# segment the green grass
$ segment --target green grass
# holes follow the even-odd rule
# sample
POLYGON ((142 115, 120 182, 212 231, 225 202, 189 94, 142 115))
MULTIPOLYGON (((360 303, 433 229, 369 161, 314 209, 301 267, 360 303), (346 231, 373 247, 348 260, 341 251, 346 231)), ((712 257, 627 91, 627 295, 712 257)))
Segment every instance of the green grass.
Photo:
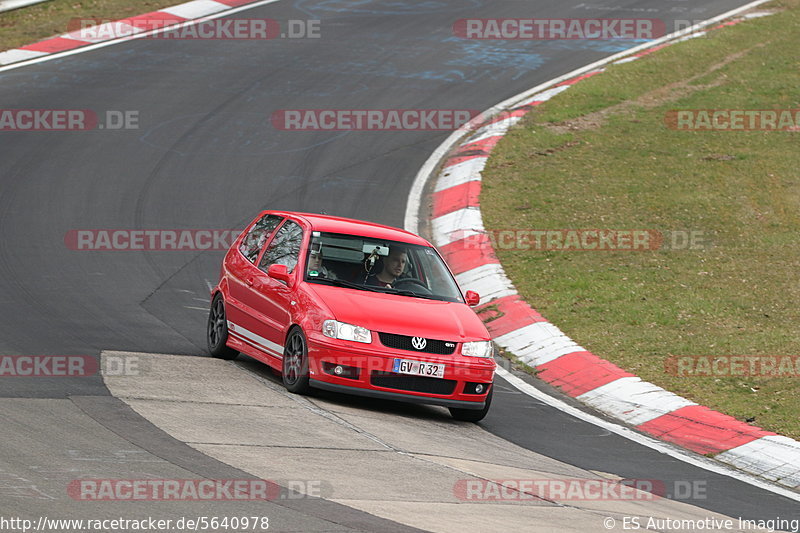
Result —
POLYGON ((149 12, 180 3, 180 0, 52 0, 43 3, 7 12, 0 13, 0 51, 15 48, 70 31, 75 28, 69 26, 70 20, 76 18, 96 18, 116 20, 149 12))
POLYGON ((702 231, 708 243, 701 249, 640 252, 570 252, 497 250, 504 267, 525 299, 582 346, 653 383, 707 406, 791 437, 800 438, 800 378, 681 378, 665 373, 664 362, 671 355, 795 355, 800 349, 800 132, 692 132, 669 130, 663 119, 673 109, 800 109, 800 0, 779 0, 766 7, 780 11, 774 15, 715 31, 707 37, 676 44, 633 63, 609 67, 607 72, 580 83, 529 114, 496 148, 484 172, 481 201, 487 229, 605 228, 702 231))

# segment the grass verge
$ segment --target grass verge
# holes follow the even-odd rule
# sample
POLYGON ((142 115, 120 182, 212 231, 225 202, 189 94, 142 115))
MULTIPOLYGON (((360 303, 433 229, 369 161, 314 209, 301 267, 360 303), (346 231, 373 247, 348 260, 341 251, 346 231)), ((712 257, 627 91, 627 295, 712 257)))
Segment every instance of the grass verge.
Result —
POLYGON ((95 18, 116 20, 158 10, 162 8, 178 4, 181 0, 83 0, 79 1, 69 0, 50 0, 50 1, 11 11, 0 13, 0 51, 15 48, 68 32, 75 28, 69 26, 69 20, 79 18, 95 18))
POLYGON ((494 150, 483 175, 481 205, 487 230, 604 228, 702 232, 703 245, 694 249, 623 252, 496 250, 505 269, 524 299, 586 349, 661 387, 740 419, 794 438, 800 438, 800 378, 736 377, 678 377, 665 370, 669 356, 800 355, 800 132, 762 131, 677 131, 666 127, 665 118, 670 110, 703 109, 800 109, 800 0, 779 0, 763 7, 778 13, 712 32, 707 36, 670 46, 638 61, 610 67, 605 73, 582 82, 530 113, 494 150))

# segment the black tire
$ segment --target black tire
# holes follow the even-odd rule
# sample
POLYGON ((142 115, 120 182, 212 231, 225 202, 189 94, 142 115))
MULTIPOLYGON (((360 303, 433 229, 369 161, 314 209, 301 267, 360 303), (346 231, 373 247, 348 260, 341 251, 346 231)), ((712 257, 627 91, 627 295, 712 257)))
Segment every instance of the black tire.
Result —
POLYGON ((282 369, 282 378, 284 386, 289 392, 304 395, 310 393, 309 378, 309 370, 308 351, 306 339, 301 329, 296 327, 292 329, 287 337, 286 343, 284 349, 284 353, 282 369))
POLYGON ((487 414, 491 405, 493 393, 493 385, 492 385, 487 395, 484 408, 479 410, 464 409, 458 408, 449 408, 451 416, 456 420, 470 422, 477 422, 483 419, 487 414))
POLYGON ((221 294, 217 294, 212 301, 207 327, 207 344, 210 354, 214 357, 226 360, 231 360, 237 357, 239 352, 227 346, 228 332, 224 301, 221 294))

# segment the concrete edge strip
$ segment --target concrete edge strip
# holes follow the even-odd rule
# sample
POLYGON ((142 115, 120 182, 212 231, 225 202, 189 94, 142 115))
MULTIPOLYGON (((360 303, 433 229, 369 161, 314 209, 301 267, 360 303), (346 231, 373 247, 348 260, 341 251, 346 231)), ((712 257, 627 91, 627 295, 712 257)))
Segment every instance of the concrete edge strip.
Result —
POLYGON ((479 203, 481 173, 496 142, 527 112, 580 81, 603 72, 605 65, 633 61, 676 42, 704 35, 710 29, 716 29, 763 15, 758 13, 713 26, 717 23, 766 2, 759 0, 686 30, 608 58, 536 87, 499 104, 481 115, 494 119, 480 123, 471 122, 453 133, 430 157, 418 174, 411 192, 405 218, 406 229, 416 233, 423 188, 437 167, 441 167, 433 192, 433 208, 430 223, 434 242, 451 265, 461 287, 478 291, 483 296, 478 311, 496 342, 526 363, 540 370, 538 377, 588 405, 658 439, 701 454, 715 454, 716 459, 744 471, 794 489, 800 488, 800 442, 768 432, 697 404, 647 382, 584 350, 522 301, 497 260, 483 226, 479 203), (475 146, 491 139, 490 145, 475 146))
POLYGON ((66 33, 17 48, 0 52, 0 72, 56 58, 62 57, 132 40, 145 38, 179 28, 222 17, 241 11, 273 3, 280 0, 191 0, 191 1, 94 27, 97 34, 103 37, 92 37, 82 36, 79 30, 66 33), (130 33, 120 37, 114 37, 113 23, 118 33, 120 29, 129 29, 130 33), (150 30, 140 30, 136 22, 142 22, 145 26, 156 27, 150 30))
MULTIPOLYGON (((231 479, 259 479, 255 475, 216 459, 177 439, 134 410, 128 402, 129 398, 121 398, 113 395, 106 396, 71 396, 69 400, 89 417, 109 431, 135 446, 173 465, 206 479, 226 480, 231 479)), ((309 496, 304 498, 276 498, 265 501, 269 504, 273 504, 335 525, 359 531, 381 531, 401 533, 422 533, 422 530, 326 498, 309 496)), ((280 494, 291 493, 291 488, 275 483, 280 489, 280 494)), ((233 363, 228 363, 258 378, 256 374, 233 363)), ((115 351, 105 350, 99 355, 102 359, 115 351)), ((107 376, 102 375, 105 384, 107 376)), ((104 363, 100 368, 107 368, 104 363)))

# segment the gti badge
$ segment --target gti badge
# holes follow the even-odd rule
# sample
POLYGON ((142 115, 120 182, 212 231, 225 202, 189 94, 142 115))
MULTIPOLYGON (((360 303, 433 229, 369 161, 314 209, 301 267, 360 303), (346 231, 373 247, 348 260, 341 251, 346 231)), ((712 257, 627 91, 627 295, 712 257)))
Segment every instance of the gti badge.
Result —
POLYGON ((419 350, 423 350, 426 346, 427 342, 425 338, 419 337, 413 337, 411 341, 412 346, 416 349, 419 350))

